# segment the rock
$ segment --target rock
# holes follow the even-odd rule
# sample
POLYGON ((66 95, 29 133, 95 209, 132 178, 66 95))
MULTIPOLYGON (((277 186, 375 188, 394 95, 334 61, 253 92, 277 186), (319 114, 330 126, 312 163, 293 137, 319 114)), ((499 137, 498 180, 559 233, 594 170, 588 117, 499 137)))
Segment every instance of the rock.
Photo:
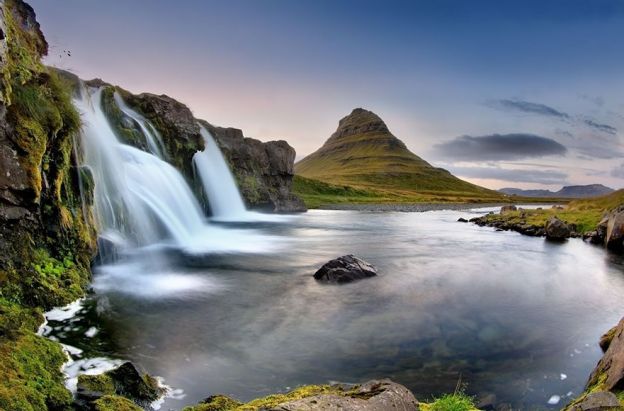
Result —
POLYGON ((599 343, 599 345, 604 353, 605 352, 606 352, 610 345, 614 337, 617 330, 617 326, 615 326, 611 328, 611 329, 601 336, 599 343))
POLYGON ((621 405, 616 395, 611 392, 606 392, 593 392, 589 394, 578 403, 569 408, 570 411, 603 411, 620 409, 621 405))
POLYGON ((563 240, 570 237, 571 233, 571 229, 568 224, 564 222, 556 217, 551 217, 546 223, 545 227, 546 237, 551 240, 563 240))
POLYGON ((215 411, 228 410, 235 409, 244 404, 225 395, 212 395, 202 401, 196 406, 190 407, 190 411, 215 411))
POLYGON ((332 260, 323 265, 314 275, 315 280, 331 283, 346 283, 365 278, 376 276, 378 271, 370 264, 352 255, 346 255, 332 260))
POLYGON ((559 205, 554 205, 553 204, 552 209, 557 210, 564 210, 564 207, 559 205))
POLYGON ((605 245, 610 249, 616 251, 624 251, 624 206, 620 206, 619 208, 610 213, 606 224, 605 245))
POLYGON ((298 400, 287 402, 271 408, 272 411, 296 411, 319 410, 379 411, 395 410, 410 411, 414 411, 419 409, 419 403, 411 392, 405 387, 387 379, 370 381, 343 395, 335 394, 322 394, 312 396, 298 400))
POLYGON ((587 389, 597 386, 601 389, 606 391, 619 390, 624 389, 624 318, 620 320, 614 331, 613 329, 606 334, 612 334, 611 342, 607 344, 607 350, 591 374, 586 387, 587 389))
POLYGON ((155 379, 147 374, 141 375, 131 362, 126 362, 118 367, 105 373, 97 375, 80 375, 78 379, 77 392, 77 401, 79 405, 84 406, 106 395, 119 395, 130 399, 140 405, 146 405, 158 399, 164 392, 155 379))
POLYGON ((464 218, 460 218, 457 220, 458 222, 467 223, 468 221, 468 220, 464 218))
POLYGON ((500 213, 503 214, 508 212, 517 211, 517 207, 514 205, 505 205, 501 207, 500 213))

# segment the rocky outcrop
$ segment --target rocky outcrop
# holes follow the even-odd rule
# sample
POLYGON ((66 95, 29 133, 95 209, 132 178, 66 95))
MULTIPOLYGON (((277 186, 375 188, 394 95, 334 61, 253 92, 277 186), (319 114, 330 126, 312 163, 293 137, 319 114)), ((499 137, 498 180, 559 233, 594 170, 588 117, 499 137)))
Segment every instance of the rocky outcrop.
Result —
POLYGON ((584 238, 595 244, 604 244, 609 249, 618 252, 624 251, 624 204, 608 213, 604 217, 599 223, 594 231, 587 234, 584 238))
POLYGON ((341 284, 351 282, 362 279, 372 277, 377 275, 377 272, 374 266, 359 258, 352 255, 345 255, 329 261, 320 268, 314 275, 314 279, 324 282, 341 284))
POLYGON ((240 129, 216 127, 205 121, 194 118, 190 109, 181 103, 167 96, 146 93, 135 95, 118 87, 113 87, 100 80, 92 80, 87 83, 93 86, 104 87, 103 96, 103 108, 119 138, 125 142, 141 149, 145 149, 145 139, 138 123, 125 115, 119 108, 113 94, 118 93, 127 105, 146 119, 160 135, 166 153, 164 157, 185 175, 191 186, 196 188, 201 186, 196 180, 191 160, 195 153, 204 149, 204 143, 200 131, 200 123, 212 134, 222 151, 232 170, 247 206, 251 208, 277 212, 297 212, 306 210, 303 201, 291 192, 294 173, 295 150, 285 141, 276 141, 262 142, 258 140, 244 137, 240 129))
POLYGON ((333 394, 320 394, 297 400, 284 403, 269 409, 272 411, 292 411, 325 410, 374 411, 399 410, 410 411, 419 409, 419 403, 411 392, 405 387, 395 383, 387 379, 382 380, 373 380, 363 384, 343 395, 333 394))
POLYGON ((202 120, 202 123, 215 139, 232 169, 244 199, 249 207, 263 209, 275 212, 292 212, 305 211, 306 207, 301 199, 292 193, 292 183, 294 175, 294 163, 296 151, 284 140, 264 142, 243 136, 241 129, 216 127, 202 120))
POLYGON ((519 209, 514 205, 505 205, 501 207, 500 213, 503 214, 509 212, 516 211, 519 209))
POLYGON ((571 235, 572 230, 568 224, 556 217, 552 217, 546 222, 545 229, 546 237, 551 240, 560 241, 569 238, 571 235))

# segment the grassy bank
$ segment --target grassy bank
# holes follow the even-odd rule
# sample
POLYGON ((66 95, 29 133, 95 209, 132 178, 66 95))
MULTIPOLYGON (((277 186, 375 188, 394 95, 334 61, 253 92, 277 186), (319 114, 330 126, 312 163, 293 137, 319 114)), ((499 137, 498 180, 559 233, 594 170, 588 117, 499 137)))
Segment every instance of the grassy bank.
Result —
POLYGON ((560 199, 530 198, 492 194, 488 191, 481 195, 470 192, 449 191, 442 188, 438 190, 425 190, 416 192, 410 189, 401 189, 390 186, 386 188, 373 187, 365 184, 331 184, 297 175, 294 176, 293 183, 293 192, 304 200, 307 207, 311 209, 338 204, 402 204, 435 203, 499 204, 516 202, 529 203, 541 203, 569 201, 560 199))
POLYGON ((561 209, 546 208, 544 209, 510 211, 500 214, 492 214, 482 217, 488 225, 494 225, 500 223, 505 223, 511 225, 528 225, 538 227, 544 227, 547 221, 552 217, 556 217, 568 223, 576 226, 576 233, 583 234, 594 230, 603 217, 605 213, 616 208, 624 203, 624 190, 620 190, 606 196, 572 201, 561 209))

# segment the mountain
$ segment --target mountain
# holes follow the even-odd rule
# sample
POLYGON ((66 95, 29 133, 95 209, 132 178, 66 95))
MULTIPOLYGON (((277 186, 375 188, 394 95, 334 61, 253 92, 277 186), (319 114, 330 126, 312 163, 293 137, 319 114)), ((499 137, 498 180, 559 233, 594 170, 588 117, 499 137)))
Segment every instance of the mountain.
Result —
POLYGON ((525 190, 514 188, 503 188, 499 190, 502 193, 509 195, 513 195, 529 197, 545 197, 568 198, 585 198, 606 195, 614 192, 614 190, 601 184, 591 184, 589 185, 584 185, 564 186, 563 188, 556 192, 548 190, 525 190))
POLYGON ((500 193, 461 180, 442 168, 436 168, 409 150, 403 142, 392 134, 382 119, 373 112, 357 107, 347 116, 341 119, 337 129, 320 149, 304 158, 295 165, 295 173, 306 178, 336 185, 342 185, 373 190, 387 194, 412 197, 416 195, 428 197, 446 195, 454 198, 439 198, 447 201, 460 197, 483 198, 481 197, 500 198, 500 193))

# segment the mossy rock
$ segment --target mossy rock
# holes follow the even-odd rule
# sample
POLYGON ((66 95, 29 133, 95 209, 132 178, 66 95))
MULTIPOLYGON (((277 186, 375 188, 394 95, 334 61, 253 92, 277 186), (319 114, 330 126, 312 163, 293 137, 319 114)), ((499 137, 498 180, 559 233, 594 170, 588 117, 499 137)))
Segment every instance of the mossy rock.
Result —
POLYGON ((233 410, 244 404, 225 395, 214 395, 207 398, 199 404, 194 406, 184 408, 184 411, 226 411, 233 410))
POLYGON ((143 411, 143 409, 131 401, 126 398, 119 396, 111 395, 107 395, 95 401, 94 404, 95 411, 143 411))

